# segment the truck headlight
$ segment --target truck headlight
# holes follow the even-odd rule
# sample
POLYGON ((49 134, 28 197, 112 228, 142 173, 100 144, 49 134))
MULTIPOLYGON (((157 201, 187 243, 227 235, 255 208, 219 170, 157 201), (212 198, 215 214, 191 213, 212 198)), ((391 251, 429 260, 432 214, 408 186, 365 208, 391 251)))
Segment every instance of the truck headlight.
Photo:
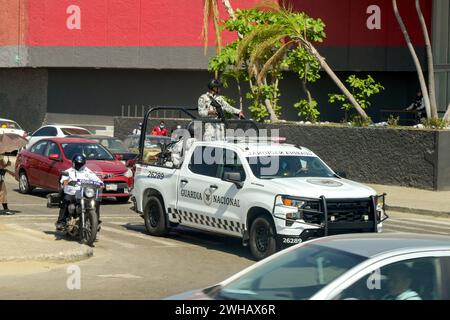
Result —
POLYGON ((85 196, 88 198, 93 198, 96 194, 95 189, 93 188, 86 188, 85 191, 85 196))
POLYGON ((124 176, 128 178, 129 178, 133 177, 133 173, 131 169, 128 169, 126 173, 124 173, 124 176))
POLYGON ((304 201, 297 200, 287 197, 282 197, 282 201, 283 205, 291 207, 294 207, 300 210, 301 208, 302 210, 303 206, 307 203, 304 201))

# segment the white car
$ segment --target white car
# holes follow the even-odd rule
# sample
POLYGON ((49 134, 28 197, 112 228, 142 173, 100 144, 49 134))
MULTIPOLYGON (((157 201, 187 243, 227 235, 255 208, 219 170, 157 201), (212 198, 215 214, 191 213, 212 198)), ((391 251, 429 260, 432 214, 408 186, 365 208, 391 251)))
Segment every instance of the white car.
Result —
POLYGON ((448 270, 450 262, 450 237, 446 236, 392 233, 379 234, 343 235, 318 239, 292 247, 255 264, 218 284, 203 290, 197 290, 166 298, 170 300, 251 300, 265 301, 276 300, 443 300, 450 300, 450 274, 448 270))
POLYGON ((84 128, 72 126, 62 125, 47 125, 42 127, 37 130, 31 135, 28 143, 27 148, 31 146, 38 141, 45 138, 60 137, 64 137, 74 135, 91 135, 92 133, 88 130, 84 128))
POLYGON ((282 248, 323 236, 351 233, 376 233, 382 231, 382 220, 386 218, 384 211, 384 196, 378 196, 375 190, 362 184, 345 179, 338 175, 310 150, 292 145, 267 142, 236 142, 216 141, 210 142, 194 141, 184 155, 181 165, 176 167, 169 161, 154 165, 140 161, 136 167, 134 188, 132 192, 136 210, 144 219, 147 231, 153 236, 166 236, 170 228, 180 225, 242 238, 244 245, 249 245, 252 255, 258 260, 265 258, 282 248))
POLYGON ((10 133, 19 135, 25 138, 27 138, 27 132, 24 131, 17 122, 7 119, 1 119, 0 117, 0 134, 6 133, 10 133))

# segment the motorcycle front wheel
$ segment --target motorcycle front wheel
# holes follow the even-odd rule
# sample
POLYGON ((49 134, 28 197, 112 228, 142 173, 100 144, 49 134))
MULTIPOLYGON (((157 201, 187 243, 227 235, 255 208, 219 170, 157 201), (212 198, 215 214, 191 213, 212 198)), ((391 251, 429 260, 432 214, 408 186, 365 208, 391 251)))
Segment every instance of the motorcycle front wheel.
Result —
POLYGON ((92 246, 96 239, 96 235, 98 230, 98 218, 95 209, 87 209, 85 215, 85 221, 84 226, 81 226, 80 231, 80 242, 89 246, 92 246))

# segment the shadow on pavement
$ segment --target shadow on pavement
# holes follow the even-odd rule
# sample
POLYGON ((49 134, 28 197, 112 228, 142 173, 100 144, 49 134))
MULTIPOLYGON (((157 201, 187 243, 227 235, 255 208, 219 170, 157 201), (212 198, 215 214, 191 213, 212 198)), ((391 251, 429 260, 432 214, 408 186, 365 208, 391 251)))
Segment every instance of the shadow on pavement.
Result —
MULTIPOLYGON (((185 227, 179 227, 175 228, 172 228, 167 238, 190 244, 201 246, 209 250, 214 250, 232 254, 248 259, 253 260, 248 247, 243 247, 241 239, 229 236, 216 234, 205 231, 196 230, 185 227)), ((151 237, 147 232, 143 224, 134 224, 128 223, 121 226, 130 231, 135 231, 147 236, 151 237)))

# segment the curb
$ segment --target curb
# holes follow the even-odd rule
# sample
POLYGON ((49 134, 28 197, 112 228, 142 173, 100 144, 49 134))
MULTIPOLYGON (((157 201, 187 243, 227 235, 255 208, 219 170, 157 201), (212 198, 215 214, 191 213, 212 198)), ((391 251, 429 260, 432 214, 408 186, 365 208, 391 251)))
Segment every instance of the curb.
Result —
POLYGON ((402 207, 386 205, 386 211, 391 211, 404 213, 408 213, 422 215, 437 217, 450 218, 450 212, 441 211, 437 211, 421 209, 402 207))
POLYGON ((32 261, 43 262, 66 263, 77 262, 83 260, 88 259, 93 256, 93 248, 83 245, 80 248, 71 250, 64 251, 53 254, 44 254, 28 256, 20 256, 0 257, 0 262, 19 262, 32 261))

